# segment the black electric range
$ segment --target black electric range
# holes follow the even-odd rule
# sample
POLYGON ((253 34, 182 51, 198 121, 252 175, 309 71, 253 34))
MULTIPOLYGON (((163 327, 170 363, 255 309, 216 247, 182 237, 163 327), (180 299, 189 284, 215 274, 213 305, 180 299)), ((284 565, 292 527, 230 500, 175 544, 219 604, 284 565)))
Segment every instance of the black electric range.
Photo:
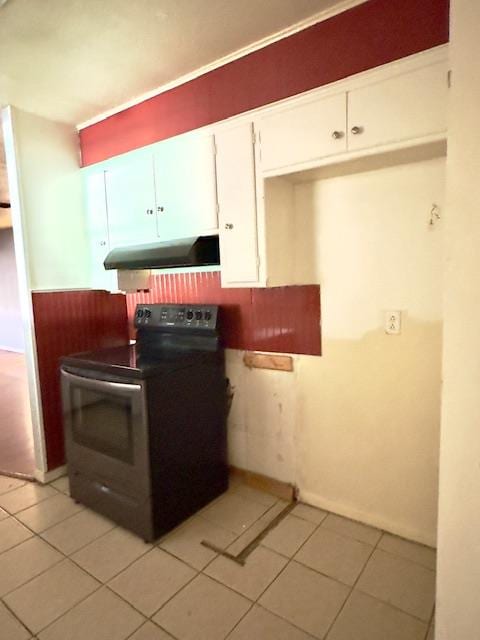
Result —
POLYGON ((72 497, 140 535, 146 540, 154 540, 226 490, 228 483, 226 452, 226 385, 224 353, 220 340, 217 307, 212 305, 154 305, 137 305, 135 317, 137 343, 64 357, 61 362, 62 392, 67 462, 72 497))

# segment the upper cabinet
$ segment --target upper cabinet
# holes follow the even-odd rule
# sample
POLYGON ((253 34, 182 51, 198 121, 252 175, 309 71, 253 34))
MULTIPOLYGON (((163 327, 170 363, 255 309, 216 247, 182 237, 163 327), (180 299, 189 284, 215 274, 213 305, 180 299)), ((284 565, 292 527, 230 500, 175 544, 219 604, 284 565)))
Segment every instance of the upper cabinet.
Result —
POLYGON ((260 135, 262 169, 267 170, 314 160, 319 157, 329 156, 346 151, 346 92, 342 93, 289 108, 261 117, 258 124, 260 135))
POLYGON ((106 198, 108 214, 108 223, 111 247, 147 243, 156 241, 157 230, 156 225, 155 194, 154 185, 153 160, 150 153, 133 152, 107 165, 105 173, 106 185, 106 198))
POLYGON ((258 282, 258 266, 256 190, 253 126, 251 122, 244 122, 234 127, 220 130, 216 135, 217 159, 217 179, 219 214, 219 226, 221 265, 222 286, 238 286, 239 282, 246 285, 258 282))
POLYGON ((376 82, 366 83, 340 94, 305 98, 292 106, 259 118, 258 123, 261 151, 261 167, 263 172, 287 173, 299 165, 325 164, 325 159, 347 153, 427 138, 446 133, 447 83, 447 71, 445 61, 390 76, 383 77, 376 82))
POLYGON ((447 128, 447 76, 445 64, 439 63, 353 90, 348 93, 348 147, 350 151, 408 140, 413 140, 427 136, 445 132, 447 128))
POLYGON ((206 235, 217 232, 218 224, 215 173, 215 151, 213 135, 191 134, 169 139, 154 146, 155 192, 157 234, 160 240, 192 236, 202 234, 206 235))

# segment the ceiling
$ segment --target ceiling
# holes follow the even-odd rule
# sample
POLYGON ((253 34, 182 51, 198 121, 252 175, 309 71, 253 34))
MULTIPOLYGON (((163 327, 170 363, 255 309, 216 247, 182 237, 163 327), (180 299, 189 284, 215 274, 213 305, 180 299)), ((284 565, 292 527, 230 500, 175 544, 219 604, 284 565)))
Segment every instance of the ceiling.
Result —
POLYGON ((0 105, 11 104, 50 119, 78 124, 197 69, 245 46, 312 16, 336 4, 337 0, 8 0, 3 5, 0 0, 0 105))

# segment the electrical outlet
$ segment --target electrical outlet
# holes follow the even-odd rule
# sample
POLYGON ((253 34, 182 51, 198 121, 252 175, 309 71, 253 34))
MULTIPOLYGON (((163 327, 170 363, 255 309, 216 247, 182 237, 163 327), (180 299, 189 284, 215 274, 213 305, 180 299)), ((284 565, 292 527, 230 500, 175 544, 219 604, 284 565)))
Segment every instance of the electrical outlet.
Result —
POLYGON ((397 335, 401 333, 401 311, 397 310, 391 310, 385 312, 385 332, 390 335, 397 335))

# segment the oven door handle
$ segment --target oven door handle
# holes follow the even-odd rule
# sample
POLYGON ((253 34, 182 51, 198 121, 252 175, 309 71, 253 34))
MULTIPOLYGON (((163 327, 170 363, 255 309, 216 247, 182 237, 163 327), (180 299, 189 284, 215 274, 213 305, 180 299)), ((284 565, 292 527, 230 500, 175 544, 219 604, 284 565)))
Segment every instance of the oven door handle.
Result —
POLYGON ((104 380, 85 377, 77 374, 73 374, 61 368, 61 376, 69 383, 80 383, 84 388, 88 388, 94 391, 98 391, 107 390, 121 392, 131 392, 140 391, 142 388, 140 384, 128 383, 121 383, 104 380))

